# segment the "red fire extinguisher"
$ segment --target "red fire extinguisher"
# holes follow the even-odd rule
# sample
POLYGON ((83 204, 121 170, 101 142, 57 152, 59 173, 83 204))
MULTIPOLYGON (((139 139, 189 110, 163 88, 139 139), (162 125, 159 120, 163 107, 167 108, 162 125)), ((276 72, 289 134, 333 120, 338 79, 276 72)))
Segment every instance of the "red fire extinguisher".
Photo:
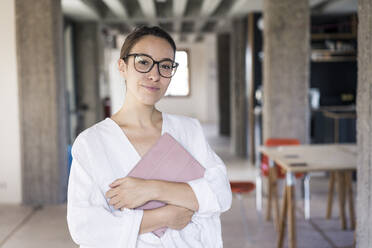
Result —
POLYGON ((106 118, 111 116, 111 102, 109 97, 105 97, 103 100, 104 116, 106 118))

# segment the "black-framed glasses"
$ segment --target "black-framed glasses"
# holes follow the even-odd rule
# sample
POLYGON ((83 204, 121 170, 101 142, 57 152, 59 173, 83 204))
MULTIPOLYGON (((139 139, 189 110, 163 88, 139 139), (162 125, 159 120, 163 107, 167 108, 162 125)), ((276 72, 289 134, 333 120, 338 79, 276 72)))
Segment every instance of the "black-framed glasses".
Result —
POLYGON ((138 72, 142 73, 146 73, 152 70, 153 66, 157 64, 158 71, 161 76, 167 78, 171 78, 175 73, 179 64, 176 62, 170 59, 165 59, 158 61, 154 60, 150 55, 144 54, 132 53, 134 54, 128 54, 122 59, 126 60, 129 56, 133 56, 134 58, 134 67, 138 72))

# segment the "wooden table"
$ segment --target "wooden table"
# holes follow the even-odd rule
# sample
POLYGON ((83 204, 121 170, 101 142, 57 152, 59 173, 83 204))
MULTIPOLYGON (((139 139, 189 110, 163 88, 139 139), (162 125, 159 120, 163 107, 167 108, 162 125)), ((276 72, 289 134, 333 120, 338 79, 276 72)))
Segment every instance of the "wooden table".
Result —
MULTIPOLYGON (((288 242, 290 248, 296 247, 296 233, 295 210, 295 201, 294 197, 295 189, 295 183, 294 172, 306 173, 320 171, 336 172, 338 179, 339 200, 341 221, 344 227, 346 226, 345 207, 346 196, 345 189, 348 194, 352 229, 355 225, 355 217, 351 184, 351 172, 356 170, 356 159, 357 153, 355 144, 323 144, 321 145, 309 145, 291 146, 269 147, 261 146, 259 151, 268 157, 271 165, 276 164, 283 168, 286 172, 286 185, 284 193, 280 217, 277 221, 278 225, 278 234, 277 247, 282 248, 284 239, 284 232, 286 224, 286 218, 288 223, 288 242)), ((277 169, 273 168, 274 172, 277 169)))

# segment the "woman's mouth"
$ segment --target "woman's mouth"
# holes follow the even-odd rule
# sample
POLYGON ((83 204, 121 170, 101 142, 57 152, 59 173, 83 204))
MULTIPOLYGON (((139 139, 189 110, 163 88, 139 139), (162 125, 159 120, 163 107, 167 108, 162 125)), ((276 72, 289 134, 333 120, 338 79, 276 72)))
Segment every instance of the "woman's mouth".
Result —
POLYGON ((154 92, 160 90, 160 88, 156 87, 154 87, 142 85, 142 86, 152 92, 154 92))

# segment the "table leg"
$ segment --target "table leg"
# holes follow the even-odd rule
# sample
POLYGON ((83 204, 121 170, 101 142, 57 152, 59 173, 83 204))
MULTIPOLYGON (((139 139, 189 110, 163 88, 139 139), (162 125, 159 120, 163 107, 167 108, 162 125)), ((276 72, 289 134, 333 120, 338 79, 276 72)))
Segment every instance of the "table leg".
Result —
POLYGON ((283 195, 282 202, 281 214, 280 219, 278 236, 277 245, 278 248, 282 248, 283 247, 284 239, 285 228, 287 215, 287 186, 285 186, 283 195))
POLYGON ((326 218, 329 219, 331 218, 332 212, 333 199, 334 193, 335 176, 335 172, 330 172, 329 186, 328 191, 328 198, 327 207, 326 218))
POLYGON ((338 191, 339 206, 341 222, 341 227, 344 231, 347 227, 345 212, 345 186, 344 188, 345 182, 345 177, 344 172, 337 172, 338 191))
POLYGON ((352 185, 352 172, 349 171, 345 173, 345 175, 346 183, 345 181, 347 192, 347 197, 349 201, 350 223, 352 231, 353 230, 355 230, 355 223, 356 225, 355 218, 354 201, 352 185))
POLYGON ((277 183, 277 169, 274 164, 272 167, 272 198, 274 206, 274 214, 276 230, 278 231, 279 229, 279 217, 280 219, 279 212, 279 207, 277 183))
POLYGON ((287 176, 286 180, 287 186, 287 198, 288 210, 287 208, 288 214, 288 240, 289 248, 295 248, 296 246, 296 224, 295 203, 295 179, 293 173, 287 172, 287 176))

